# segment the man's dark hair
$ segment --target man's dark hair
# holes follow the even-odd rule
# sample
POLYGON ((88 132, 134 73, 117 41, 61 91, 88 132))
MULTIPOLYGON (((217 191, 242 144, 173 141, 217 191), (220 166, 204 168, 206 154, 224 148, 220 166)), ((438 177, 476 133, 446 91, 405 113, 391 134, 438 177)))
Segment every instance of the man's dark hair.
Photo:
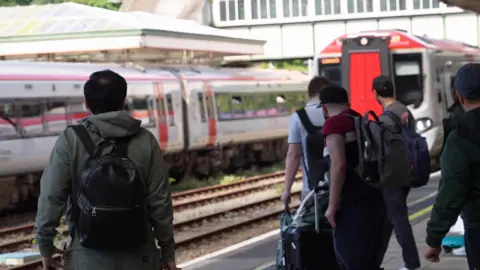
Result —
POLYGON ((127 93, 127 82, 122 76, 110 70, 103 70, 91 74, 88 81, 84 84, 84 94, 87 105, 93 114, 97 114, 122 110, 127 93))
POLYGON ((392 82, 389 76, 382 75, 375 77, 373 80, 373 85, 372 87, 377 93, 380 97, 389 98, 393 98, 394 96, 394 87, 392 82))
POLYGON ((314 76, 310 81, 308 87, 308 94, 310 98, 312 98, 318 96, 323 88, 327 87, 332 85, 332 82, 327 78, 323 76, 314 76))
POLYGON ((342 87, 334 85, 323 88, 320 94, 320 103, 323 104, 344 104, 349 103, 349 100, 347 91, 342 87))

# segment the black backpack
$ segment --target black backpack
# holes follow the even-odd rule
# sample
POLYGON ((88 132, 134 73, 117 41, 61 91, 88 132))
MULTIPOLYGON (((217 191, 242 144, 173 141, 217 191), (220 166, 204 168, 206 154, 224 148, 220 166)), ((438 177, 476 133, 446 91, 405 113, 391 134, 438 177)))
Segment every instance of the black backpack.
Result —
POLYGON ((323 153, 324 149, 324 137, 322 133, 322 127, 318 127, 313 125, 310 120, 304 108, 303 108, 296 111, 297 114, 303 126, 307 132, 306 143, 305 147, 306 153, 303 152, 303 147, 302 149, 303 169, 307 176, 309 190, 313 190, 316 186, 317 188, 318 183, 325 180, 325 173, 329 171, 329 166, 328 162, 324 157, 323 153), (307 157, 307 164, 305 164, 305 157, 307 157))
POLYGON ((98 250, 121 250, 139 247, 147 244, 147 216, 145 200, 145 188, 142 180, 135 165, 127 156, 128 145, 132 137, 128 137, 115 140, 105 140, 96 147, 85 127, 81 125, 70 126, 80 139, 89 156, 80 171, 77 178, 72 181, 72 211, 75 231, 78 235, 81 244, 85 247, 98 250), (113 146, 111 151, 105 152, 107 146, 113 146))

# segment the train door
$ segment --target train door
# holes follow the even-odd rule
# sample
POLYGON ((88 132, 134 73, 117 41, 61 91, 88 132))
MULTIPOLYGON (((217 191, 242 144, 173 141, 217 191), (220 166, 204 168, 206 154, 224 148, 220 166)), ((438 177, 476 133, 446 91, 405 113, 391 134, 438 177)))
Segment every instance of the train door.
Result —
POLYGON ((374 78, 379 75, 390 75, 390 61, 389 40, 383 37, 374 37, 367 36, 363 37, 348 38, 343 41, 342 50, 341 68, 342 72, 342 84, 349 92, 351 108, 362 114, 369 110, 371 110, 378 114, 382 113, 382 109, 376 100, 372 90, 372 82, 374 78))
POLYGON ((213 94, 212 85, 209 83, 205 83, 204 86, 205 100, 207 111, 208 131, 209 135, 207 145, 213 146, 216 143, 217 131, 215 113, 213 99, 214 98, 213 94))
POLYGON ((158 83, 154 83, 155 99, 149 99, 149 104, 155 108, 156 114, 156 124, 158 132, 158 139, 160 147, 163 151, 167 148, 168 144, 168 129, 167 116, 164 91, 163 85, 158 83))

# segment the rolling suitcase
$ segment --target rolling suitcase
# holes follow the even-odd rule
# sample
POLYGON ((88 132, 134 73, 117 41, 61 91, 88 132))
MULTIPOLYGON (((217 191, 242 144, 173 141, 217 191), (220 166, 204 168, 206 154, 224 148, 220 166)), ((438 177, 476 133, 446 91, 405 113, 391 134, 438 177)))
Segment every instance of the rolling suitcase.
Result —
POLYGON ((328 192, 322 194, 318 194, 319 188, 311 191, 301 204, 293 218, 294 224, 305 205, 313 196, 314 203, 315 219, 315 224, 302 224, 295 226, 289 226, 282 230, 283 260, 283 265, 285 270, 334 270, 339 269, 336 259, 333 242, 332 228, 326 219, 320 222, 319 212, 325 212, 319 209, 318 196, 327 196, 328 192))

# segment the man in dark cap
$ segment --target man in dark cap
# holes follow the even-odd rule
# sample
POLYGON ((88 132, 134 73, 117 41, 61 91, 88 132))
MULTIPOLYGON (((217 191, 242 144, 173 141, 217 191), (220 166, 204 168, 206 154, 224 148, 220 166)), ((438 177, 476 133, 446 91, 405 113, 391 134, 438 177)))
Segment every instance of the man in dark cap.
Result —
POLYGON ((363 269, 374 270, 381 269, 378 260, 382 240, 379 232, 385 223, 385 204, 381 192, 365 183, 354 171, 359 162, 359 156, 354 122, 352 116, 360 116, 360 114, 350 108, 347 91, 339 86, 331 86, 323 89, 320 93, 320 101, 326 120, 322 130, 325 140, 325 146, 324 155, 330 162, 329 175, 330 191, 328 208, 325 215, 334 229, 334 238, 335 252, 340 269, 344 270, 363 269))
POLYGON ((455 93, 463 107, 465 111, 448 137, 442 154, 441 161, 442 178, 439 185, 438 194, 427 227, 427 235, 426 242, 428 246, 425 251, 425 258, 432 262, 439 262, 439 255, 441 251, 441 242, 451 227, 456 221, 458 216, 461 212, 465 229, 465 245, 469 267, 469 269, 480 269, 480 147, 480 64, 466 64, 459 69, 456 76, 454 85, 455 93))

